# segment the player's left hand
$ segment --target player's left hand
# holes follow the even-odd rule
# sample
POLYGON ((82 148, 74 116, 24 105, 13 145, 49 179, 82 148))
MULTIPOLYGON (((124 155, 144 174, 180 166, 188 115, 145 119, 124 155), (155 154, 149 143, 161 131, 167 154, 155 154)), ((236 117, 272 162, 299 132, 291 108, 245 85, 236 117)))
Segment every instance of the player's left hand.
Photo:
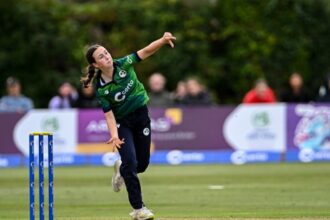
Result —
POLYGON ((174 44, 173 41, 176 40, 176 36, 175 38, 170 32, 165 32, 162 38, 164 42, 164 44, 168 44, 172 47, 170 48, 174 48, 174 44))

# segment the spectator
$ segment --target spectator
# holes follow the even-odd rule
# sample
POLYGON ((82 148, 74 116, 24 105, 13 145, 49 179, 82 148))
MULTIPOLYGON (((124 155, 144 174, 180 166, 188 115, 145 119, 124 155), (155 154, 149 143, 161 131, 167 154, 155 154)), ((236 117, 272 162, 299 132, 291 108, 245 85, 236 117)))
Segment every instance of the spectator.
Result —
POLYGON ((168 107, 172 105, 172 100, 169 92, 165 90, 166 80, 164 76, 160 73, 154 73, 150 76, 149 81, 149 86, 150 90, 149 95, 148 93, 150 99, 149 102, 149 106, 156 107, 168 107))
POLYGON ((330 102, 330 71, 326 76, 325 78, 324 85, 321 86, 319 90, 319 93, 316 99, 317 102, 330 102))
POLYGON ((99 105, 95 95, 95 88, 92 86, 85 87, 83 85, 80 91, 76 106, 79 108, 95 108, 99 107, 99 105))
POLYGON ((63 82, 58 89, 58 95, 54 96, 50 101, 49 104, 49 108, 54 109, 66 109, 76 107, 76 103, 78 96, 78 94, 74 87, 68 82, 63 82))
POLYGON ((209 93, 205 90, 203 85, 195 78, 191 78, 186 81, 187 94, 183 101, 184 104, 188 106, 207 106, 212 105, 212 102, 209 93))
POLYGON ((21 94, 21 85, 18 79, 14 77, 11 77, 7 78, 6 83, 7 93, 8 95, 1 98, 0 101, 0 112, 19 112, 19 113, 28 111, 32 109, 33 107, 33 101, 29 98, 21 94))
POLYGON ((303 86, 303 80, 301 76, 298 72, 293 72, 295 73, 292 73, 289 79, 289 84, 282 94, 281 99, 281 101, 289 103, 305 103, 310 101, 311 100, 307 92, 303 86))
POLYGON ((180 105, 184 104, 184 100, 185 100, 187 93, 186 82, 184 81, 179 81, 177 84, 176 89, 173 94, 173 97, 172 98, 174 102, 174 104, 179 105, 180 105))
POLYGON ((276 98, 273 91, 272 90, 268 85, 265 79, 258 79, 255 83, 255 84, 254 88, 247 92, 243 99, 243 103, 247 103, 245 104, 252 103, 274 103, 276 102, 276 98))

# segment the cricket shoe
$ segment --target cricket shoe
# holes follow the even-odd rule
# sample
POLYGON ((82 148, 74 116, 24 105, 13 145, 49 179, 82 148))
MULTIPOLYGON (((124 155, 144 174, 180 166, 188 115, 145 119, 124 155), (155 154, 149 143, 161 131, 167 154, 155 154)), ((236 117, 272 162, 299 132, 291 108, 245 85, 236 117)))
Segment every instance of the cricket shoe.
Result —
POLYGON ((154 219, 154 215, 151 210, 150 210, 145 207, 144 207, 140 209, 135 209, 134 211, 130 213, 130 217, 131 216, 133 220, 152 220, 154 219))
POLYGON ((114 192, 119 192, 121 187, 124 183, 124 180, 120 173, 120 167, 122 163, 122 162, 120 159, 116 161, 114 165, 114 173, 112 179, 112 185, 114 192))

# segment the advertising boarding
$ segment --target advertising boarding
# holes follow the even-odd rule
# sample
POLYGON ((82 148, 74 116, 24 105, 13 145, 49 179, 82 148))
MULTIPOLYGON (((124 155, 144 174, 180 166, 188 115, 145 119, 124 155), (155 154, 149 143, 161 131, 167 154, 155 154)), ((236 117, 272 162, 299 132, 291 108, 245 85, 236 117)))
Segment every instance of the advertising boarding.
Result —
POLYGON ((301 104, 299 105, 288 105, 287 108, 288 121, 287 122, 287 132, 288 136, 287 145, 287 161, 299 161, 304 162, 321 161, 325 161, 330 160, 330 105, 311 105, 301 104))
MULTIPOLYGON (((278 162, 285 161, 296 162, 330 161, 330 105, 288 105, 280 104, 264 104, 212 107, 204 108, 164 108, 150 109, 151 129, 152 137, 150 162, 156 164, 168 164, 177 165, 181 164, 216 163, 231 163, 236 164, 278 162)), ((26 113, 0 113, 1 136, 0 143, 0 167, 22 166, 27 164, 28 150, 29 144, 28 139, 30 132, 51 132, 54 136, 54 162, 55 166, 76 165, 101 165, 112 166, 120 156, 112 146, 105 143, 111 138, 102 110, 33 110, 26 113)))

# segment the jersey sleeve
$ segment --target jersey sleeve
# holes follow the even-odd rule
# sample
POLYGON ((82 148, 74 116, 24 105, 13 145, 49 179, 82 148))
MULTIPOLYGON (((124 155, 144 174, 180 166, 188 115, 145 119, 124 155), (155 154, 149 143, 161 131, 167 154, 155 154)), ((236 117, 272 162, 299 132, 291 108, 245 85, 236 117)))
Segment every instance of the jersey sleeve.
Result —
POLYGON ((125 68, 129 68, 128 67, 133 65, 141 61, 141 59, 138 55, 137 52, 134 52, 130 54, 117 60, 118 64, 119 62, 121 66, 125 68))
POLYGON ((105 97, 101 96, 98 93, 97 96, 96 96, 99 103, 102 108, 103 112, 105 113, 110 111, 111 109, 112 111, 112 107, 110 103, 105 97))

